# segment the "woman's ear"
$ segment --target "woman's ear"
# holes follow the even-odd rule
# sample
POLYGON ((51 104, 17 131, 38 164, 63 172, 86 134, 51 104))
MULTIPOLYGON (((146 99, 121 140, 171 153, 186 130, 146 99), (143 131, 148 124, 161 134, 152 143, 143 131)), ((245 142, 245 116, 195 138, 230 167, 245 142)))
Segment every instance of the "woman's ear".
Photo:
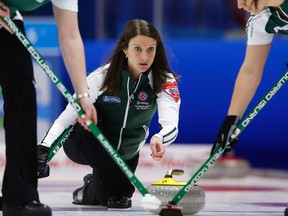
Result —
POLYGON ((123 49, 123 51, 125 55, 126 58, 128 58, 128 56, 127 49, 123 49))

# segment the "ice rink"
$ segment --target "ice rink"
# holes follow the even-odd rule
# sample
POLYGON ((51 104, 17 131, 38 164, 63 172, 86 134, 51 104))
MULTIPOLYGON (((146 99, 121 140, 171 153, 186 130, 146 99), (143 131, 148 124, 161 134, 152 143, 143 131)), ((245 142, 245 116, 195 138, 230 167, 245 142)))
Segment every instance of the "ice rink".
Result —
MULTIPOLYGON (((262 170, 246 167, 246 160, 242 158, 222 162, 218 159, 214 166, 208 170, 198 182, 198 186, 204 190, 205 194, 205 205, 203 209, 195 215, 204 216, 252 216, 257 215, 265 216, 284 215, 284 210, 288 205, 288 172, 279 170, 262 170)), ((70 215, 73 216, 82 216, 99 215, 103 216, 118 215, 154 215, 144 210, 140 205, 141 195, 136 188, 132 201, 132 209, 129 211, 109 211, 105 208, 90 206, 79 206, 72 204, 72 192, 77 188, 83 185, 82 177, 92 171, 88 167, 76 165, 66 159, 61 151, 55 157, 51 163, 51 174, 49 178, 39 180, 39 190, 42 201, 50 205, 53 210, 53 215, 58 216, 70 215)), ((167 153, 160 163, 154 162, 149 157, 149 150, 145 145, 140 154, 140 162, 137 170, 135 174, 144 186, 150 186, 153 182, 161 180, 169 169, 179 168, 185 170, 184 175, 172 177, 177 181, 188 181, 208 157, 209 151, 209 146, 185 145, 177 145, 167 150, 167 153)))
MULTIPOLYGON (((241 161, 248 162, 243 159, 239 161, 235 159, 229 161, 229 165, 222 163, 218 164, 219 160, 204 175, 198 182, 198 186, 204 190, 205 194, 205 206, 201 211, 193 215, 204 216, 270 216, 283 216, 285 208, 288 207, 288 171, 282 170, 249 169, 245 168, 245 162, 240 167, 241 161)), ((39 180, 39 192, 41 201, 52 208, 54 216, 98 216, 147 215, 154 215, 142 208, 140 204, 141 196, 137 189, 132 199, 132 206, 131 210, 121 211, 108 211, 105 207, 93 206, 81 206, 72 204, 72 194, 75 189, 83 185, 83 177, 92 171, 89 167, 75 164, 66 157, 61 149, 50 162, 50 176, 39 180)), ((169 169, 180 169, 184 170, 184 174, 180 176, 174 176, 175 181, 188 181, 192 176, 208 157, 210 147, 201 145, 176 145, 170 147, 161 162, 151 161, 149 149, 145 145, 141 152, 138 168, 135 174, 145 187, 150 186, 153 182, 161 180, 169 169)), ((3 158, 4 148, 1 148, 0 157, 2 159, 0 172, 3 173, 4 163, 3 158)))
MULTIPOLYGON (((199 182, 199 186, 204 189, 206 198, 205 199, 206 203, 204 209, 195 215, 204 216, 246 216, 265 216, 284 215, 284 210, 288 205, 288 190, 287 177, 273 177, 275 178, 249 175, 243 178, 231 179, 232 178, 210 179, 204 179, 199 182)), ((74 189, 82 185, 82 181, 52 181, 41 180, 39 183, 39 189, 41 200, 52 207, 54 216, 93 216, 99 215, 104 216, 116 215, 118 216, 125 215, 154 215, 140 207, 141 194, 137 191, 132 199, 133 205, 131 210, 121 211, 108 211, 105 207, 87 206, 79 206, 72 204, 72 193, 74 189)))

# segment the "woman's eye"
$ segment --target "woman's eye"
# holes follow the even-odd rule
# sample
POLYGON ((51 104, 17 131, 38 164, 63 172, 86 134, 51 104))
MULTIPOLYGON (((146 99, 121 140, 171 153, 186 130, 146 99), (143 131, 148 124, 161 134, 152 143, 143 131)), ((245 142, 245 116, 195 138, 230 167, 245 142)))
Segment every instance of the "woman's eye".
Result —
POLYGON ((156 49, 154 47, 150 47, 148 50, 150 52, 152 52, 156 49))
POLYGON ((139 47, 135 47, 134 49, 139 52, 141 51, 141 48, 139 47))

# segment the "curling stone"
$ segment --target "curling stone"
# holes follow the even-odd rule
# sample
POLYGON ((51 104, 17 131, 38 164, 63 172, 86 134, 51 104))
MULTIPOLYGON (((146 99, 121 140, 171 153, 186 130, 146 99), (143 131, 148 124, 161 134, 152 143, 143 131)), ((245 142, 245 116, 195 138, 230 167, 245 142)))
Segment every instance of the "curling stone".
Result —
MULTIPOLYGON (((206 172, 203 176, 202 178, 209 179, 214 179, 221 178, 225 175, 226 171, 226 169, 225 165, 217 160, 206 172)), ((203 164, 205 162, 203 161, 199 162, 199 163, 197 162, 192 164, 190 168, 191 175, 194 175, 203 164)))
POLYGON ((229 154, 224 156, 219 159, 219 163, 221 163, 225 168, 225 175, 222 177, 235 178, 241 178, 246 176, 249 175, 251 168, 250 170, 250 165, 248 161, 243 158, 237 157, 236 158, 233 154, 229 154))
MULTIPOLYGON (((185 171, 178 169, 172 169, 168 171, 163 179, 157 182, 153 182, 150 186, 147 187, 148 193, 155 196, 161 201, 161 205, 165 205, 174 198, 174 197, 182 187, 188 182, 178 182, 173 179, 173 175, 183 175, 185 171)), ((182 215, 191 215, 195 214, 199 212, 204 208, 205 204, 205 193, 203 189, 196 185, 194 185, 180 201, 177 205, 181 208, 182 215)), ((159 214, 162 206, 157 209, 146 209, 150 212, 155 214, 159 214)))

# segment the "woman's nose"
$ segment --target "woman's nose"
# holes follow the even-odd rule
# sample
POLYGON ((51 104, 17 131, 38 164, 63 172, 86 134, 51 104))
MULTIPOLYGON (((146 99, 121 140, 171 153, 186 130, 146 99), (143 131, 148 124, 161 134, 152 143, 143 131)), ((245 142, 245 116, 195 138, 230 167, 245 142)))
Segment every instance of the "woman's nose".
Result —
POLYGON ((146 61, 147 61, 148 57, 148 54, 146 52, 142 52, 141 55, 141 60, 146 61))

